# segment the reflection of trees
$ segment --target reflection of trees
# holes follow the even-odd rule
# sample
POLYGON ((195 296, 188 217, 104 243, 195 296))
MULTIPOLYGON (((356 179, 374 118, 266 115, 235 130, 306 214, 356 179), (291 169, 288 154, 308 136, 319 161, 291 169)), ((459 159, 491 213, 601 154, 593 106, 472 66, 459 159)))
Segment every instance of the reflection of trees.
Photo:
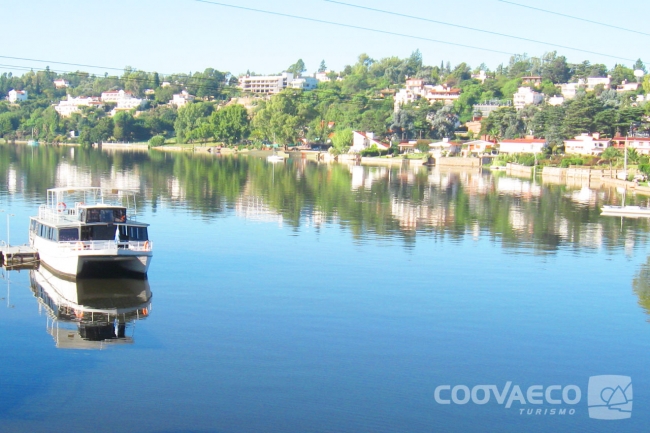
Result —
POLYGON ((20 180, 17 190, 34 197, 44 197, 45 190, 55 185, 57 170, 65 164, 72 165, 77 172, 87 174, 95 186, 108 182, 115 173, 122 173, 121 179, 136 185, 145 204, 155 211, 160 202, 176 203, 208 218, 213 218, 229 210, 256 206, 255 215, 266 212, 296 229, 305 224, 336 224, 347 229, 355 236, 399 237, 409 244, 422 235, 459 240, 471 233, 474 237, 485 236, 500 241, 505 248, 524 248, 538 253, 551 252, 563 247, 576 248, 612 248, 639 237, 638 233, 649 231, 648 219, 628 220, 600 216, 600 205, 618 199, 612 189, 590 195, 588 202, 577 201, 575 190, 563 185, 536 185, 529 181, 469 172, 444 172, 422 168, 389 167, 353 169, 345 165, 324 165, 297 159, 273 166, 260 158, 154 152, 121 152, 107 153, 94 150, 47 147, 38 148, 0 146, 0 187, 6 188, 10 172, 20 180))
POLYGON ((639 297, 638 304, 650 315, 650 257, 648 257, 646 263, 641 266, 632 281, 632 286, 635 293, 639 297))

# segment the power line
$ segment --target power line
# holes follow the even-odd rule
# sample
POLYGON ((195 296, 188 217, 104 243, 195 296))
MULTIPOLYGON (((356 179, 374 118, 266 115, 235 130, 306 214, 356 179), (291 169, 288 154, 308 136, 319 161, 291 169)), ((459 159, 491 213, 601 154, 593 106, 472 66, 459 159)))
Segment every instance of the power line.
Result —
POLYGON ((468 26, 461 25, 443 21, 436 20, 415 16, 364 6, 332 0, 323 0, 327 2, 355 8, 392 15, 412 19, 444 25, 493 35, 542 44, 565 49, 617 59, 624 60, 634 61, 637 59, 631 59, 573 47, 547 42, 528 38, 491 31, 468 26))
POLYGON ((514 53, 487 48, 462 44, 446 41, 406 34, 364 27, 353 25, 330 21, 313 18, 294 15, 271 11, 228 4, 205 0, 195 0, 195 1, 208 4, 255 12, 285 17, 324 24, 332 25, 377 33, 408 38, 425 41, 478 50, 491 52, 501 54, 511 55, 514 53))
POLYGON ((535 7, 513 2, 505 0, 498 0, 498 1, 512 5, 524 8, 530 9, 547 13, 577 20, 620 30, 647 36, 650 36, 650 33, 647 33, 627 28, 616 26, 609 24, 601 22, 570 15, 557 12, 535 7))

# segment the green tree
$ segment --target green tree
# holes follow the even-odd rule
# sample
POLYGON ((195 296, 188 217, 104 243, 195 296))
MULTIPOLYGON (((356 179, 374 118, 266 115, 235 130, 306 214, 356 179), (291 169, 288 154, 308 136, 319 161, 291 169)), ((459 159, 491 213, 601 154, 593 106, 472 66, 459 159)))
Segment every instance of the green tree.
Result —
POLYGON ((327 66, 326 65, 325 60, 322 60, 317 71, 321 73, 326 71, 327 70, 327 66))
POLYGON ((197 103, 188 104, 178 110, 178 116, 174 123, 174 129, 176 133, 178 143, 184 143, 197 137, 196 133, 192 133, 199 125, 203 119, 210 115, 212 111, 212 105, 208 103, 199 102, 197 103))
POLYGON ((293 73, 295 77, 296 76, 299 76, 304 72, 306 71, 305 63, 302 59, 298 59, 298 61, 287 68, 287 72, 293 73))
POLYGON ((336 131, 332 138, 332 146, 340 152, 344 152, 352 145, 353 135, 353 131, 348 128, 336 131))
POLYGON ((268 101, 263 102, 253 118, 252 123, 256 135, 265 140, 272 140, 276 143, 287 145, 295 142, 300 133, 299 128, 302 123, 298 115, 298 92, 295 93, 291 90, 286 90, 276 95, 268 101))
POLYGON ((210 121, 212 124, 214 137, 217 141, 221 141, 229 145, 239 142, 249 134, 250 128, 250 122, 247 110, 244 106, 237 104, 233 104, 225 107, 215 112, 211 116, 210 121))

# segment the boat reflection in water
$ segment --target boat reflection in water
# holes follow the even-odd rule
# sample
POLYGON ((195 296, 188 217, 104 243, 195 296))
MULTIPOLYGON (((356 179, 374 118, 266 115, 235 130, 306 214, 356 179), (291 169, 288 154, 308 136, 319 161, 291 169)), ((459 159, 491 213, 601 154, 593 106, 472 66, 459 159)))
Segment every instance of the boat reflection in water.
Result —
POLYGON ((151 307, 151 293, 148 279, 119 278, 109 279, 65 279, 52 273, 42 265, 38 270, 30 271, 31 289, 39 301, 39 312, 45 309, 47 316, 47 329, 54 339, 57 348, 72 349, 103 349, 116 344, 132 344, 134 340, 135 321, 148 317, 151 307))

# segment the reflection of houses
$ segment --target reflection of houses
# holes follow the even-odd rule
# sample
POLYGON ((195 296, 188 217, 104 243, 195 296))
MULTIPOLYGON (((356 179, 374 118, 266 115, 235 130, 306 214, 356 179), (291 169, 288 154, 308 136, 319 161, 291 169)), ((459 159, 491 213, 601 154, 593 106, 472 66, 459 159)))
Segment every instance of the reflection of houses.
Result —
POLYGON ((584 133, 579 136, 577 136, 572 140, 565 140, 564 142, 566 154, 597 155, 601 154, 605 149, 611 145, 611 139, 601 139, 598 133, 591 135, 587 133, 584 133))
POLYGON ((504 139, 499 142, 499 152, 502 153, 512 154, 517 153, 540 153, 546 145, 546 139, 522 138, 518 139, 504 139))
POLYGON ((390 145, 379 140, 375 138, 374 133, 370 132, 353 131, 353 143, 349 152, 358 153, 365 149, 375 146, 381 150, 386 150, 390 148, 390 145))
POLYGON ((271 209, 265 201, 263 197, 244 194, 237 199, 235 206, 235 212, 238 217, 253 221, 262 222, 270 222, 277 223, 281 226, 283 222, 283 216, 279 213, 271 209))
POLYGON ((54 339, 57 348, 68 349, 104 349, 117 344, 133 344, 134 321, 148 317, 151 303, 151 293, 148 280, 124 278, 114 279, 87 279, 67 280, 59 278, 43 267, 30 273, 31 289, 48 314, 47 329, 54 339))
POLYGON ((497 184, 496 189, 499 193, 511 195, 527 199, 534 197, 540 197, 542 194, 542 190, 541 186, 532 182, 510 177, 497 178, 497 184))
POLYGON ((650 137, 625 137, 617 136, 612 139, 612 145, 619 149, 624 150, 626 146, 629 148, 634 149, 637 153, 645 155, 650 155, 650 137))
POLYGON ((359 165, 350 165, 351 176, 351 189, 356 190, 363 188, 369 191, 374 183, 387 178, 388 174, 388 169, 385 167, 366 167, 359 165))

